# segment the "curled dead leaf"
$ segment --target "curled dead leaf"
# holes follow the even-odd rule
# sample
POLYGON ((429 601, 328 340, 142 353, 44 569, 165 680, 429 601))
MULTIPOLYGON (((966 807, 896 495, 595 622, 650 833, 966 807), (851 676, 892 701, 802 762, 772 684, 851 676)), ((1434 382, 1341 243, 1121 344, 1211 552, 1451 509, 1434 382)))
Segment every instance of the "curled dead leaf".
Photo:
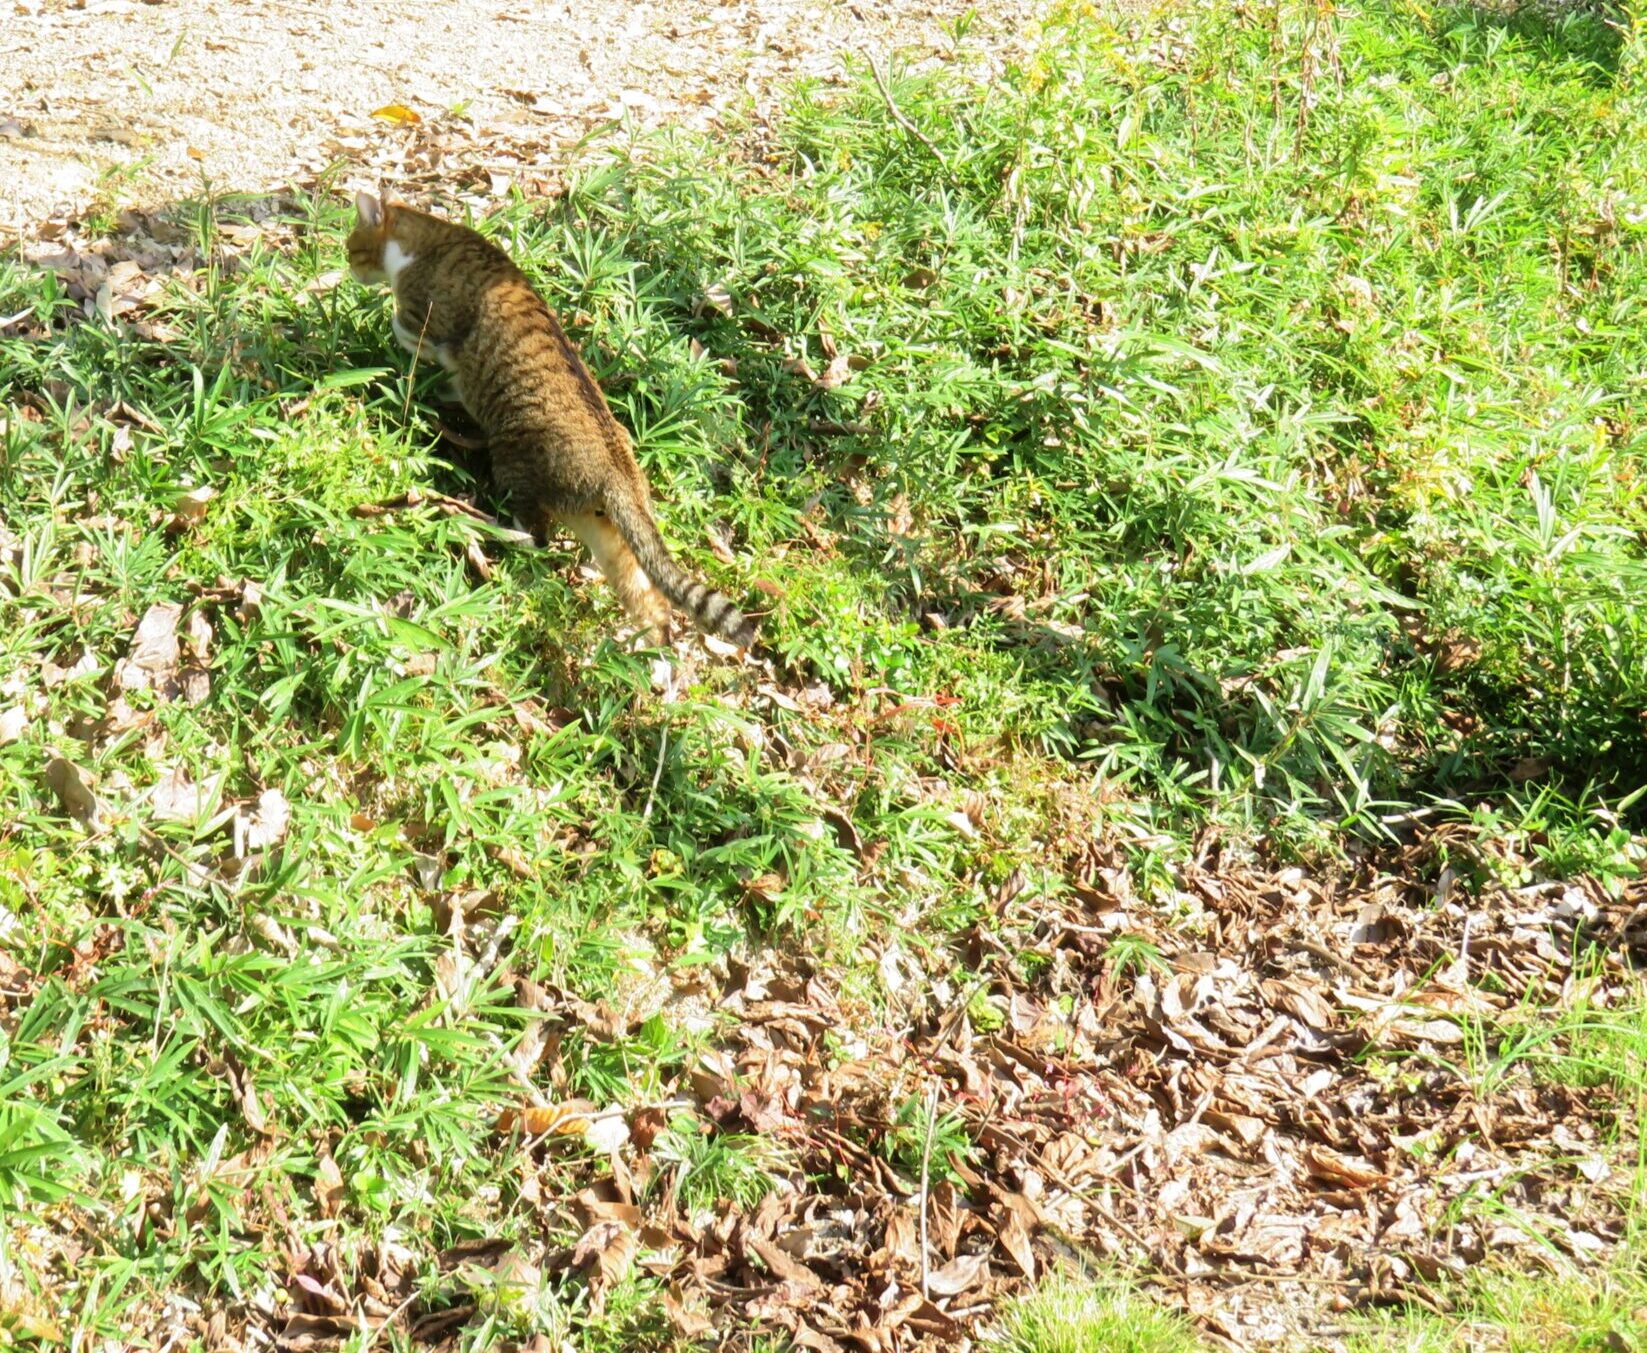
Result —
POLYGON ((88 774, 73 763, 61 757, 53 757, 46 767, 45 778, 47 784, 69 815, 90 829, 97 829, 101 827, 99 802, 88 774))
POLYGON ((240 811, 240 828, 243 845, 248 850, 262 850, 277 844, 284 839, 289 829, 291 814, 290 803, 279 789, 271 788, 262 792, 255 808, 249 811, 243 807, 240 811))
POLYGON ((186 771, 175 767, 163 773, 149 795, 153 816, 157 821, 192 825, 209 816, 216 807, 222 779, 221 775, 214 775, 197 784, 191 781, 186 771))
POLYGON ((180 494, 175 500, 173 506, 173 515, 167 528, 174 532, 186 530, 204 520, 211 500, 216 496, 216 490, 210 486, 200 486, 180 494))
POLYGON ((1363 1189, 1386 1181, 1389 1177, 1364 1160, 1339 1153, 1323 1146, 1313 1144, 1304 1151, 1304 1160, 1309 1173, 1314 1177, 1352 1189, 1363 1189))
POLYGON ((586 1231, 574 1247, 571 1257, 571 1268, 587 1273, 590 1296, 590 1310, 597 1313, 603 1310, 607 1292, 627 1276, 638 1248, 638 1241, 633 1231, 621 1221, 609 1219, 597 1222, 586 1231))
POLYGON ((695 313, 700 315, 706 312, 724 317, 732 315, 735 307, 732 296, 724 283, 717 282, 710 285, 694 307, 695 313))
POLYGON ((977 1285, 989 1275, 989 1259, 986 1253, 960 1255, 928 1276, 926 1286, 930 1295, 949 1296, 957 1295, 977 1285))
POLYGON ((593 1149, 604 1154, 612 1154, 621 1149, 630 1139, 630 1131, 622 1116, 616 1113, 608 1112, 589 1121, 583 1135, 586 1143, 593 1149))
POLYGON ((662 1292, 662 1303, 665 1313, 676 1332, 687 1339, 698 1339, 712 1331, 715 1326, 709 1316, 695 1306, 688 1306, 683 1292, 677 1283, 662 1292))
POLYGON ((335 1218, 341 1209, 346 1189, 342 1175, 329 1149, 323 1147, 317 1163, 316 1179, 314 1189, 316 1202, 323 1218, 335 1218))
POLYGON ((164 602, 151 605, 143 615, 134 633, 127 656, 116 664, 114 671, 115 680, 121 689, 128 691, 153 689, 166 698, 175 693, 175 680, 180 657, 177 629, 184 608, 178 603, 164 602))
POLYGON ((559 1104, 525 1106, 519 1109, 507 1109, 498 1117, 495 1130, 506 1134, 518 1130, 525 1136, 585 1136, 598 1109, 588 1100, 569 1100, 559 1104))
POLYGON ((817 388, 824 390, 834 390, 845 384, 851 377, 855 369, 852 365, 851 357, 843 354, 832 357, 824 371, 815 377, 814 383, 817 388))

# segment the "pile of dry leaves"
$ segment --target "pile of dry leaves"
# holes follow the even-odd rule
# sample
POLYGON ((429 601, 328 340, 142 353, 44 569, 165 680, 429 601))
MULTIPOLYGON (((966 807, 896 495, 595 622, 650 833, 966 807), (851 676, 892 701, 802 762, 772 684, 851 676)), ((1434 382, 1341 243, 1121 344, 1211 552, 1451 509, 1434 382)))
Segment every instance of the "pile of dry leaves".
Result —
MULTIPOLYGON (((454 1336, 486 1301, 556 1282, 600 1305, 613 1283, 638 1270, 664 1280, 667 1312, 680 1334, 738 1346, 754 1330, 784 1331, 797 1348, 877 1353, 968 1344, 999 1302, 1056 1264, 1104 1259, 1138 1266, 1215 1341, 1244 1346, 1331 1341, 1338 1311, 1427 1294, 1426 1281, 1509 1252, 1523 1265, 1593 1264, 1618 1240, 1629 1170, 1607 1148, 1634 1109, 1603 1085, 1579 1089, 1495 1058, 1496 1034, 1583 1000, 1598 1010, 1636 996, 1647 896, 1614 900, 1587 886, 1539 885, 1466 900, 1444 869, 1436 886, 1413 885, 1434 839, 1347 886, 1324 885, 1293 870, 1263 876, 1212 856, 1187 873, 1181 900, 1198 924, 1166 923, 1130 896, 1124 869, 1089 858, 1075 890, 1057 901, 1001 890, 996 915, 960 942, 969 977, 915 970, 911 956, 890 946, 880 959, 893 1014, 874 1024, 832 990, 827 974, 775 954, 729 972, 711 995, 726 1035, 677 1082, 669 1105, 607 1110, 530 1093, 498 1122, 500 1149, 518 1153, 523 1201, 539 1215, 541 1244, 471 1243, 442 1257, 454 1285, 438 1307, 415 1297, 409 1255, 388 1246, 349 1255, 325 1244, 291 1243, 288 1304, 222 1315, 216 1330, 244 1347, 320 1348, 366 1325, 403 1324, 421 1344, 454 1336), (685 1207, 658 1141, 683 1115, 696 1133, 756 1135, 791 1167, 756 1206, 685 1207), (1021 979, 1023 948, 1040 956, 1034 981, 1021 979), (565 1188, 568 1161, 582 1161, 582 1187, 565 1188)), ((562 1086, 561 1033, 621 1038, 634 1021, 522 980, 518 999, 538 1020, 513 1062, 523 1086, 562 1086)), ((496 954, 494 922, 467 929, 460 914, 452 933, 496 954)))

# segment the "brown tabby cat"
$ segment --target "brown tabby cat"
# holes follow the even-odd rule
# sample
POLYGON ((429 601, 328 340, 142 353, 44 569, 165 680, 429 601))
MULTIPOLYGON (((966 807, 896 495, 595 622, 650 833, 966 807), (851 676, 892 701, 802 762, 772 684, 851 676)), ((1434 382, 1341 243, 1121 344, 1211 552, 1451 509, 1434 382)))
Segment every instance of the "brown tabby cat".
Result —
POLYGON ((624 430, 554 315, 509 257, 476 231, 362 192, 355 197, 358 219, 346 242, 351 272, 361 283, 389 282, 397 305, 391 327, 407 351, 428 353, 451 374, 464 406, 488 436, 494 479, 508 498, 518 524, 544 545, 555 521, 563 523, 584 543, 630 614, 660 639, 668 634, 668 601, 687 613, 701 629, 746 648, 755 641, 756 627, 726 597, 688 575, 671 556, 655 524, 647 484, 624 430))

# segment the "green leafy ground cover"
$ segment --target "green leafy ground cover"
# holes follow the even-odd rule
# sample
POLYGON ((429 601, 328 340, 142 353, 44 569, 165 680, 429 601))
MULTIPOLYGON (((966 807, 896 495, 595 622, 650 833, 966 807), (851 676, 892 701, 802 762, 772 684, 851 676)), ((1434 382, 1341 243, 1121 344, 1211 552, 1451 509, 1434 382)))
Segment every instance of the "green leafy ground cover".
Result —
MULTIPOLYGON (((710 1319, 742 1347, 784 1347, 794 1320, 710 1283, 715 1257, 798 1287, 819 1338, 891 1349, 988 1329, 1023 1350, 1189 1347, 1195 1336, 1104 1266, 1037 1290, 1026 1275, 1094 1256, 1097 1221, 1005 1220, 1031 1188, 953 1057, 1043 1034, 1070 1068, 1155 1066, 1176 1047, 1141 1027, 1122 1056, 1101 1014, 1209 951, 1258 968, 1265 931, 1220 920, 1217 875, 1386 1000, 1462 961, 1457 997, 1394 1054, 1352 1014, 1304 1015, 1270 990, 1257 1005, 1345 1025, 1333 1082, 1477 1108, 1374 1172, 1421 1192, 1472 1150, 1497 1151, 1493 1113, 1589 1124, 1582 1148, 1547 1133, 1513 1176, 1606 1181, 1604 1200, 1490 1196, 1535 1242, 1458 1283, 1455 1264, 1406 1263, 1384 1286, 1352 1263, 1329 1272, 1359 1306, 1437 1279, 1484 1345, 1612 1348, 1644 1324, 1635 1137, 1642 1043, 1626 913, 1641 891, 1647 744, 1647 161, 1640 44, 1631 12, 1276 5, 1132 17, 1065 8, 1034 58, 988 89, 954 65, 794 90, 778 117, 718 139, 610 134, 584 152, 558 198, 510 203, 485 220, 569 321, 659 490, 666 534, 695 566, 765 611, 765 652, 744 664, 683 646, 670 673, 621 639, 613 601, 564 550, 522 551, 451 500, 493 507, 481 469, 443 429, 433 373, 405 371, 380 296, 330 281, 348 215, 332 183, 264 204, 217 192, 161 221, 107 215, 0 272, 0 797, 0 1190, 11 1220, 0 1256, 0 1326, 13 1340, 340 1340, 352 1346, 543 1339, 577 1349, 689 1346, 710 1319), (906 1309, 818 1294, 764 1250, 782 1206, 849 1197, 874 1224, 846 1287, 879 1264, 918 1296, 917 1259, 959 1287, 906 1309), (1335 932, 1265 883, 1300 868, 1320 905, 1361 897, 1398 862, 1406 931, 1335 932), (818 1109, 869 1049, 912 1054, 824 1149, 818 1109), (947 1254, 873 1209, 925 1177, 960 1209, 947 1254), (1554 957, 1514 926, 1471 968, 1469 909, 1502 919, 1534 898, 1554 957), (767 1071, 791 1052, 815 1079, 786 1100, 767 1071), (1555 1235, 1553 1217, 1590 1208, 1595 1246, 1555 1235), (725 1062, 735 1029, 779 1029, 725 1062)), ((1370 1325, 1276 1289, 1293 1335, 1425 1348, 1457 1331, 1419 1306, 1370 1325)), ((1496 1232, 1448 1193, 1387 1251, 1480 1252, 1496 1232)), ((1183 1210, 1128 1224, 1126 1266, 1185 1279, 1183 1210)), ((1197 1126, 1196 1095, 1150 1082, 1164 1127, 1197 1126)), ((1321 1248, 1261 1266, 1310 1281, 1321 1248)), ((1221 1297, 1187 1301, 1172 1297, 1217 1334, 1221 1297)), ((1304 1110, 1269 1124, 1302 1151, 1304 1110)), ((1063 1128, 1098 1150, 1097 1119, 1063 1128)))

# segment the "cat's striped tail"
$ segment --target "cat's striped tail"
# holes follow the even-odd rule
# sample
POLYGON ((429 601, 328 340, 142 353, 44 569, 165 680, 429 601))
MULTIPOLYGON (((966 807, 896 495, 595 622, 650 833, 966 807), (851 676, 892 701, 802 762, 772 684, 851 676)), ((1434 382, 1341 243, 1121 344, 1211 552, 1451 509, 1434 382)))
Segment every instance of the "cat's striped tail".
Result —
POLYGON ((757 626, 725 595, 688 574, 671 555, 645 503, 616 493, 609 495, 605 512, 651 581, 671 604, 688 615, 699 629, 743 648, 752 647, 757 637, 757 626))

